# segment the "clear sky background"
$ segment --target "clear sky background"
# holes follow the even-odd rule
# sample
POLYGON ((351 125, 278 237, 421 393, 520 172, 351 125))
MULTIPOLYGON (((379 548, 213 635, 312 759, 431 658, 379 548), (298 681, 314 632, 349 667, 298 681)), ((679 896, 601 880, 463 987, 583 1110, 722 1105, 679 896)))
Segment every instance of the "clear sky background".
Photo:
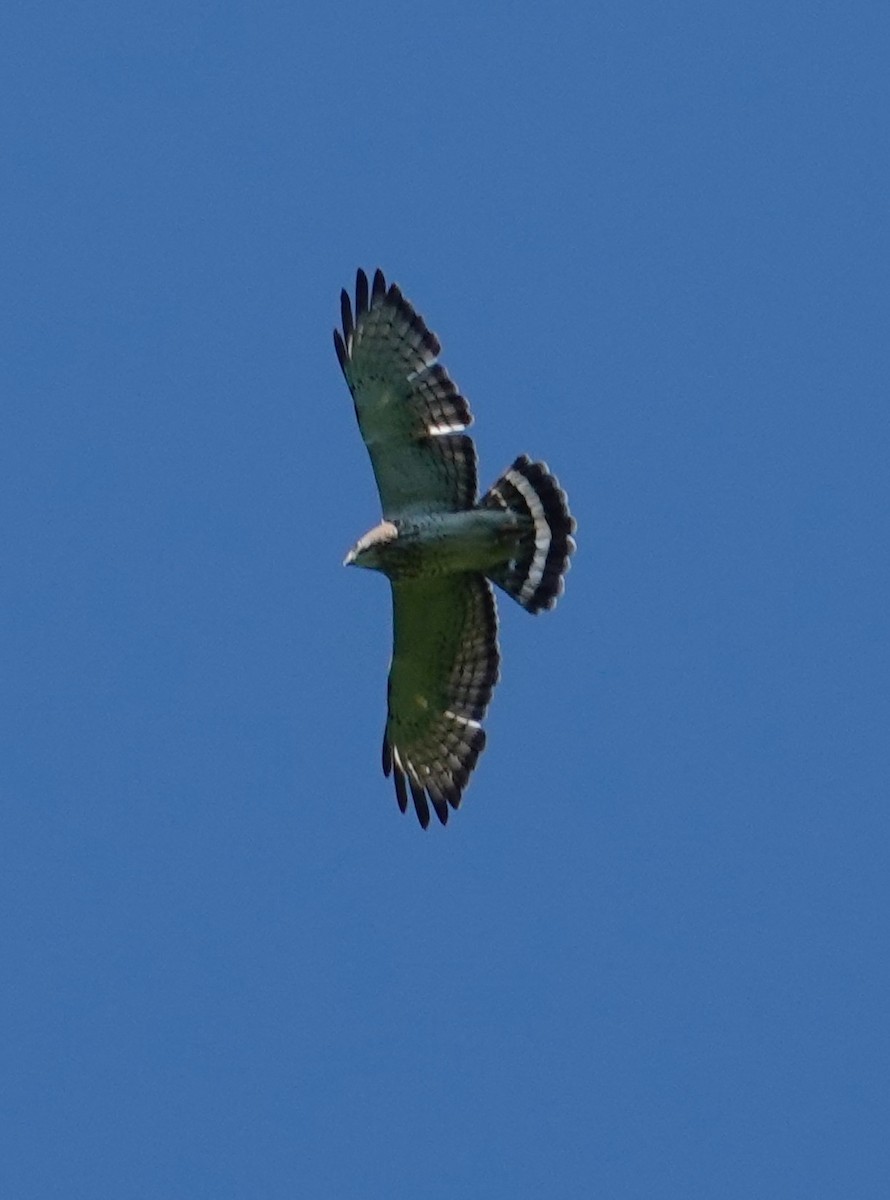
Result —
POLYGON ((6 5, 1 18, 2 742, 0 761, 0 1194, 13 1200, 352 1197, 856 1198, 890 1196, 888 454, 888 7, 879 3, 654 3, 113 3, 6 5), (379 763, 391 630, 386 580, 340 567, 348 546, 380 517, 373 477, 330 342, 340 293, 360 265, 397 280, 444 341, 443 361, 472 403, 484 485, 521 451, 547 459, 570 494, 580 543, 562 603, 537 619, 502 601, 503 676, 488 721, 489 743, 460 811, 444 831, 401 816, 379 763))

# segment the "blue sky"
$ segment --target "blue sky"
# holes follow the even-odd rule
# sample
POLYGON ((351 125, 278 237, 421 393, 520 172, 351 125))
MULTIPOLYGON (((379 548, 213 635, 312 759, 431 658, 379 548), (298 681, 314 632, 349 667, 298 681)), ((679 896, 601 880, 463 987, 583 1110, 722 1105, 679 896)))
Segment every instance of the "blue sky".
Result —
POLYGON ((888 696, 887 11, 879 4, 605 2, 514 5, 10 4, 2 16, 2 598, 4 716, 0 730, 0 1191, 11 1198, 334 1197, 882 1198, 888 1196, 888 696), (401 817, 378 764, 391 633, 386 581, 340 567, 345 550, 379 517, 373 477, 330 342, 340 293, 360 265, 395 278, 444 341, 443 360, 472 403, 484 485, 521 451, 547 459, 569 492, 580 543, 561 606, 538 619, 502 602, 503 677, 488 720, 489 743, 461 809, 445 831, 401 817))

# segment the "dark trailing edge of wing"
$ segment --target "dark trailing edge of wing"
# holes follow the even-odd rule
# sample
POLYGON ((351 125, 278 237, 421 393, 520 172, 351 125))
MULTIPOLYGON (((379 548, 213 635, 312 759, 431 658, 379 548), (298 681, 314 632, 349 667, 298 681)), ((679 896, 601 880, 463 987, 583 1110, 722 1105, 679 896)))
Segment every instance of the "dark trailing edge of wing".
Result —
POLYGON ((428 329, 423 319, 406 299, 397 284, 387 286, 384 274, 379 268, 375 271, 370 289, 366 273, 360 267, 356 275, 355 301, 354 314, 350 295, 344 288, 341 292, 341 318, 342 330, 334 329, 334 342, 336 354, 342 370, 346 373, 347 364, 351 356, 354 335, 363 317, 371 308, 386 304, 398 312, 418 338, 425 351, 436 357, 440 354, 441 346, 436 335, 428 329))
MULTIPOLYGON (((433 356, 437 358, 441 351, 441 345, 437 336, 427 326, 422 316, 416 312, 411 304, 405 297, 397 284, 391 284, 385 295, 386 303, 396 310, 407 322, 410 328, 417 336, 419 341, 425 350, 433 356)), ((375 290, 375 299, 378 294, 375 290)))

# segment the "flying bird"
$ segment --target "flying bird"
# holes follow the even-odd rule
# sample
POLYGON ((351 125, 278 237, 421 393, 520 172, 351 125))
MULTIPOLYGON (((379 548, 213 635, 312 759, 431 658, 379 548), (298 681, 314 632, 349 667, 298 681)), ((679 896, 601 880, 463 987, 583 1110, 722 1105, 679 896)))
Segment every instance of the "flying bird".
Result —
POLYGON ((353 398, 359 426, 369 452, 381 502, 383 521, 363 536, 348 553, 344 563, 378 570, 388 576, 392 587, 394 636, 382 757, 384 775, 393 775, 399 809, 407 811, 409 792, 422 828, 430 822, 430 803, 443 826, 451 808, 456 809, 486 740, 482 722, 499 676, 498 620, 492 582, 532 614, 553 607, 563 588, 576 530, 565 495, 545 464, 520 455, 482 498, 478 498, 476 449, 466 430, 473 420, 467 403, 439 361, 440 342, 395 284, 388 285, 378 269, 370 287, 365 272, 357 270, 354 313, 348 292, 341 292, 342 329, 333 330, 336 353, 353 398))

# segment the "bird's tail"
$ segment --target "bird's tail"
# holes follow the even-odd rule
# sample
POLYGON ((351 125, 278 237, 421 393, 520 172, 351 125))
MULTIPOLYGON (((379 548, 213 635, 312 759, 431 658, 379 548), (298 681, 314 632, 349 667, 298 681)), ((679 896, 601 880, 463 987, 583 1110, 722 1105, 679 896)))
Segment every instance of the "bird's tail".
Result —
POLYGON ((489 572, 489 578, 532 614, 553 607, 564 588, 564 576, 570 565, 569 558, 575 549, 574 532, 576 524, 569 511, 565 493, 545 463, 534 462, 522 454, 502 475, 481 500, 481 506, 511 512, 529 520, 527 532, 521 536, 512 559, 503 566, 489 572))

